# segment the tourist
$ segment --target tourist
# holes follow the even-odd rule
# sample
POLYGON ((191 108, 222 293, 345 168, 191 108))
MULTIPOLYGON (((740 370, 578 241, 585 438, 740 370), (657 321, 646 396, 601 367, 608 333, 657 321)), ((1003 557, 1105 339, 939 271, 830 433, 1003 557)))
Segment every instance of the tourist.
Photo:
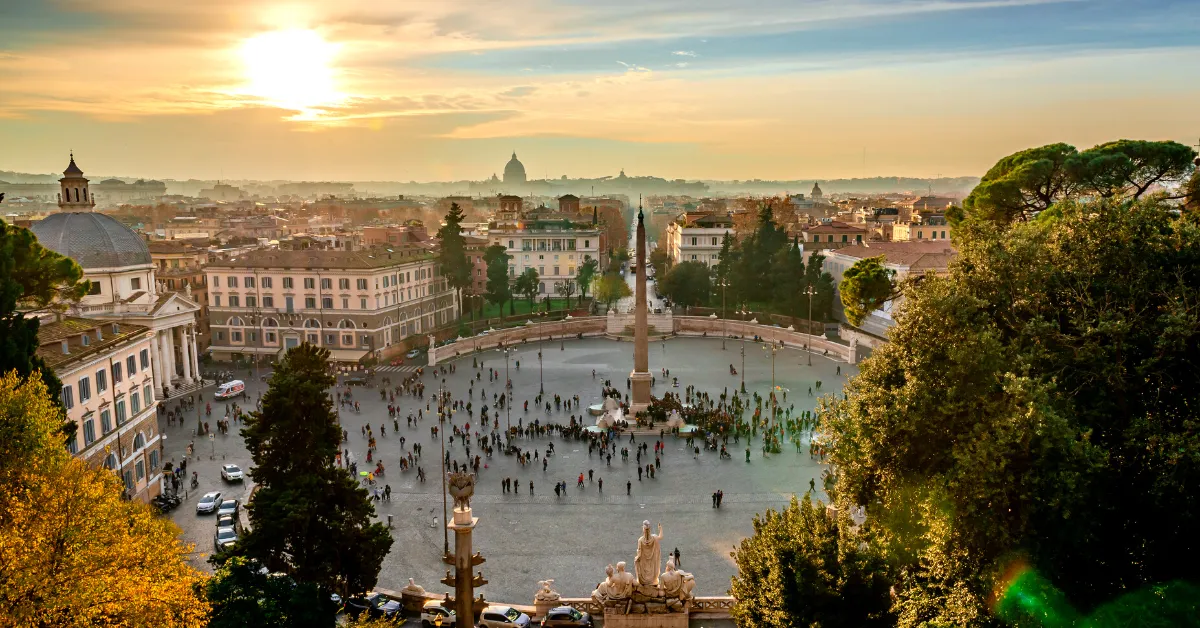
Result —
POLYGON ((632 484, 630 480, 627 480, 627 496, 631 494, 631 490, 632 484))

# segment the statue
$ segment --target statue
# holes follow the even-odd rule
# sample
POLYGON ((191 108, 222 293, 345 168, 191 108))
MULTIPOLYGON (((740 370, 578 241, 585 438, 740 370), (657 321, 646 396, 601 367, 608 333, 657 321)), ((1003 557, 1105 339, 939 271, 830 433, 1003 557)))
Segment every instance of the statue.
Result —
POLYGON ((660 543, 663 537, 662 524, 658 525, 658 535, 652 535, 650 529, 650 523, 647 519, 642 525, 643 533, 639 538, 635 558, 635 568, 638 584, 647 585, 657 585, 661 562, 660 543))
POLYGON ((592 592, 591 597, 597 604, 603 605, 610 597, 613 583, 614 569, 613 564, 606 565, 606 579, 598 585, 596 589, 592 592))
POLYGON ((192 295, 192 289, 190 283, 186 283, 184 287, 184 291, 186 296, 190 298, 192 295))
POLYGON ((413 578, 409 578, 407 585, 401 590, 402 594, 406 594, 414 596, 424 596, 425 590, 420 586, 416 584, 413 578))
POLYGON ((610 599, 618 600, 627 598, 632 594, 636 580, 633 574, 626 571, 626 563, 622 561, 616 564, 616 568, 611 578, 612 583, 609 588, 610 599))
POLYGON ((684 601, 692 598, 692 589, 695 585, 694 576, 687 572, 677 569, 673 558, 669 558, 666 564, 666 569, 660 577, 661 587, 664 597, 684 601))
POLYGON ((539 581, 538 583, 541 588, 539 590, 535 595, 535 602, 556 602, 560 600, 560 594, 552 589, 551 586, 555 580, 549 579, 547 580, 539 581))
POLYGON ((470 499, 473 495, 475 478, 473 474, 465 472, 449 473, 448 489, 454 500, 454 510, 470 510, 470 499))

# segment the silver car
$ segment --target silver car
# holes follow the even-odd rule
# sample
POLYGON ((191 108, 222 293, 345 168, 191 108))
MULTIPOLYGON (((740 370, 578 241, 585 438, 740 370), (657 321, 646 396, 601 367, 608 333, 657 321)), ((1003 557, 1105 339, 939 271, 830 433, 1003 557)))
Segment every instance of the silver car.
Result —
POLYGON ((221 495, 220 491, 213 491, 205 494, 201 497, 196 506, 196 510, 197 514, 211 513, 215 511, 220 503, 221 495))
POLYGON ((218 516, 227 515, 237 516, 240 505, 239 501, 236 499, 226 499, 220 503, 217 513, 218 516))
POLYGON ((229 482, 242 481, 244 480, 244 473, 237 464, 226 464, 222 466, 221 473, 223 479, 229 482))
POLYGON ((217 529, 214 538, 214 549, 217 553, 226 549, 238 540, 238 536, 236 530, 232 527, 223 527, 217 529))

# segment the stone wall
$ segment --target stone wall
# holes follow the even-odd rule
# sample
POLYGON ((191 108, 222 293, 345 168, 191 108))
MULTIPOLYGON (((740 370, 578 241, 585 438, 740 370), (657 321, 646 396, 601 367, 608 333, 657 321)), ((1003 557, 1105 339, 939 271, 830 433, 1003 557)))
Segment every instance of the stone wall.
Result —
POLYGON ((734 337, 743 337, 750 338, 756 335, 766 341, 777 343, 782 341, 787 347, 800 348, 810 347, 815 353, 826 355, 831 358, 852 362, 851 347, 823 337, 806 334, 785 328, 742 321, 704 317, 674 316, 676 334, 687 336, 705 335, 719 338, 724 334, 734 337))
POLYGON ((498 330, 483 335, 460 339, 450 344, 430 349, 428 356, 430 366, 434 365, 461 355, 525 342, 560 339, 565 336, 575 338, 581 334, 586 337, 603 336, 607 331, 606 317, 590 316, 535 323, 498 330))

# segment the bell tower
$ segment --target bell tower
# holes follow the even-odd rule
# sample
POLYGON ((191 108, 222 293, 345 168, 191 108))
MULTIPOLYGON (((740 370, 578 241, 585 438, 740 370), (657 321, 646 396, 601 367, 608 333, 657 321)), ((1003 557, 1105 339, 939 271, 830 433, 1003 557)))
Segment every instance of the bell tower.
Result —
POLYGON ((63 178, 60 179, 60 192, 58 198, 58 206, 62 212, 89 212, 94 208, 95 203, 88 187, 88 179, 83 176, 83 172, 75 163, 72 151, 69 165, 63 173, 63 178))

